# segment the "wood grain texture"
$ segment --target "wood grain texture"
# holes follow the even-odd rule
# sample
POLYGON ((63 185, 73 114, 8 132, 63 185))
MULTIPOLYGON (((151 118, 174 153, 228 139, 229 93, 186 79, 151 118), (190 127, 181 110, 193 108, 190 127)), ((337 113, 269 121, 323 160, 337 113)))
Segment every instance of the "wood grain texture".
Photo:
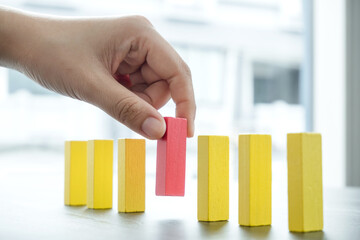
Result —
POLYGON ((249 134, 251 135, 239 135, 239 196, 239 225, 248 226, 254 226, 271 225, 271 136, 269 135, 249 134))
POLYGON ((118 212, 145 212, 145 139, 119 139, 118 142, 118 212))
POLYGON ((287 152, 288 174, 288 205, 289 209, 288 213, 289 223, 289 231, 300 232, 319 231, 323 229, 323 206, 322 183, 322 158, 321 135, 317 133, 299 133, 295 134, 287 134, 287 152))
POLYGON ((229 216, 229 138, 226 136, 198 136, 198 190, 197 213, 197 217, 199 221, 219 221, 228 220, 229 216))
POLYGON ((112 197, 113 175, 113 140, 89 140, 88 143, 88 165, 87 198, 87 207, 93 209, 107 209, 112 208, 112 197))
POLYGON ((157 196, 184 196, 185 188, 185 178, 186 156, 187 119, 179 118, 165 117, 166 127, 166 132, 163 138, 157 141, 157 156, 156 179, 156 189, 155 191, 157 196))
POLYGON ((65 205, 75 206, 86 205, 86 193, 87 185, 86 187, 87 169, 87 141, 65 141, 65 178, 64 195, 64 199, 65 205))

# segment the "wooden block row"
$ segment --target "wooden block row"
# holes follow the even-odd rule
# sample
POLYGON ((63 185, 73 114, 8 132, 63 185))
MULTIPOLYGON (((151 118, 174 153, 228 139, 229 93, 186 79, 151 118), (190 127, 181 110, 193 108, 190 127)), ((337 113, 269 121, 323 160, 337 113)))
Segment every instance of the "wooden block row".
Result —
MULTIPOLYGON (((288 134, 288 192, 289 214, 289 230, 299 232, 317 231, 323 228, 322 184, 321 135, 312 133, 300 133, 298 134, 288 134)), ((251 134, 249 135, 239 135, 239 225, 252 226, 271 225, 271 135, 265 135, 251 134)), ((228 220, 229 212, 229 141, 227 136, 198 136, 198 221, 215 221, 228 220)))
MULTIPOLYGON (((322 230, 323 225, 321 134, 300 133, 298 134, 288 134, 288 187, 289 231, 305 232, 322 230)), ((65 142, 65 205, 83 205, 87 204, 88 208, 99 209, 112 208, 113 140, 93 140, 88 142, 74 141, 65 142)), ((239 135, 239 225, 252 226, 271 225, 271 135, 239 135)), ((224 136, 199 136, 198 141, 198 221, 217 221, 228 220, 229 214, 229 138, 224 136)), ((118 157, 118 212, 141 212, 145 210, 145 140, 133 139, 121 139, 118 143, 119 152, 118 157)), ((156 195, 184 196, 186 132, 186 122, 177 119, 167 118, 167 132, 164 138, 158 142, 157 174, 156 195)))
MULTIPOLYGON (((75 206, 78 205, 87 205, 88 208, 95 209, 107 209, 112 208, 113 172, 113 140, 92 140, 88 141, 65 141, 65 205, 75 206)), ((118 212, 141 212, 145 210, 145 139, 120 139, 118 142, 118 148, 119 152, 118 157, 118 212)))

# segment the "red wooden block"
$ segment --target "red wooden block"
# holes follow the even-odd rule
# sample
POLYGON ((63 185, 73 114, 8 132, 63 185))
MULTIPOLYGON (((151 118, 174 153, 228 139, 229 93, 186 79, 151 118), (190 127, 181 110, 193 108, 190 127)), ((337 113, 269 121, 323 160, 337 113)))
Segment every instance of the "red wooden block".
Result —
POLYGON ((114 74, 114 78, 121 84, 127 88, 130 88, 132 85, 132 83, 130 79, 129 74, 123 75, 117 72, 114 74))
POLYGON ((182 118, 165 117, 166 126, 166 132, 162 139, 158 140, 157 145, 157 156, 156 179, 156 196, 184 196, 185 184, 186 148, 187 126, 187 120, 182 118))

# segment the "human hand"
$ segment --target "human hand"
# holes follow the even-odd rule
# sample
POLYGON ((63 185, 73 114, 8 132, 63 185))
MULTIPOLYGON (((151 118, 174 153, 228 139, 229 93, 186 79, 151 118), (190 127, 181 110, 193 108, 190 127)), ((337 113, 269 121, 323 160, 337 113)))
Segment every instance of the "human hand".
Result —
POLYGON ((186 118, 188 123, 188 137, 192 137, 194 133, 195 103, 190 70, 173 48, 162 38, 145 18, 137 16, 114 18, 78 19, 39 17, 11 11, 1 12, 0 8, 0 20, 5 21, 7 27, 0 31, 6 33, 5 43, 0 44, 0 50, 4 49, 8 52, 0 56, 0 64, 14 68, 24 73, 45 87, 62 94, 88 102, 102 109, 111 116, 141 135, 151 139, 157 139, 162 137, 166 128, 164 120, 158 111, 171 97, 176 105, 176 117, 186 118))

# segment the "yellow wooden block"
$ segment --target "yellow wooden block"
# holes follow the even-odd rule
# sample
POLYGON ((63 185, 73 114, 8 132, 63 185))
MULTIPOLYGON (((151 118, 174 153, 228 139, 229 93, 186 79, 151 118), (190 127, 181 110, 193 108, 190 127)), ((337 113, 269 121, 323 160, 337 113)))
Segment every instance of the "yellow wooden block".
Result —
POLYGON ((65 141, 65 176, 64 199, 65 205, 77 206, 82 205, 86 205, 86 193, 87 185, 86 187, 87 169, 87 141, 65 141))
POLYGON ((118 212, 145 212, 145 139, 119 139, 118 142, 118 212))
POLYGON ((198 208, 197 215, 199 221, 217 221, 228 220, 229 216, 229 138, 226 136, 199 136, 198 139, 198 208))
POLYGON ((246 226, 254 226, 271 225, 271 136, 269 135, 249 134, 251 135, 239 135, 239 196, 239 224, 246 226))
POLYGON ((87 207, 93 209, 107 209, 112 208, 112 197, 113 175, 113 140, 89 140, 88 143, 88 162, 87 167, 88 167, 87 196, 87 207))
POLYGON ((321 135, 316 133, 299 133, 295 134, 287 134, 287 151, 288 173, 288 203, 289 231, 300 232, 318 231, 323 229, 323 207, 322 184, 322 158, 321 135))

